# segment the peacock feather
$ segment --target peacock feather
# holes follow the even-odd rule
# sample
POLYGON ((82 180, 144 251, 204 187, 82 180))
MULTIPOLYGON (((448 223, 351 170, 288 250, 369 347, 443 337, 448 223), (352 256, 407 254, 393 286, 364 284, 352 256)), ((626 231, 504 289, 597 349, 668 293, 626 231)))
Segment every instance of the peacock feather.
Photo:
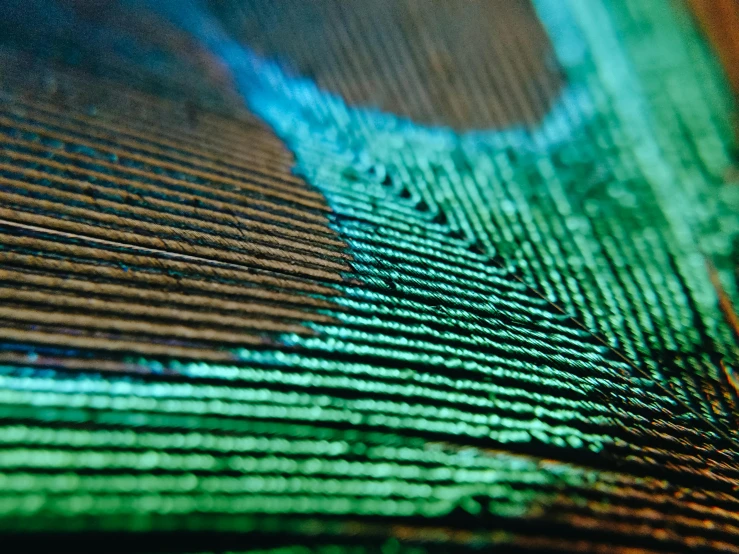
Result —
POLYGON ((614 552, 739 551, 739 491, 737 260, 739 205, 730 91, 722 69, 685 4, 666 0, 314 1, 211 0, 34 1, 7 7, 0 52, 0 531, 18 544, 99 550, 313 552, 439 552, 489 549, 614 552))

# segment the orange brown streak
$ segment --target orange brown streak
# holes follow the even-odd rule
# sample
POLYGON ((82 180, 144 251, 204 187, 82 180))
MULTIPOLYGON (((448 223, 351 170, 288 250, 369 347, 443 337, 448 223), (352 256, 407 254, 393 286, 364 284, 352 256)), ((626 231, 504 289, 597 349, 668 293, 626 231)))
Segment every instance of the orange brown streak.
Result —
MULTIPOLYGON (((170 294, 170 291, 196 291, 200 294, 214 294, 237 298, 245 297, 305 307, 309 309, 342 309, 331 302, 296 292, 294 293, 261 288, 250 282, 242 286, 226 284, 215 281, 183 278, 179 279, 165 273, 153 273, 145 271, 130 272, 119 267, 100 265, 92 263, 73 262, 37 255, 20 254, 15 252, 0 250, 0 264, 20 266, 30 271, 49 271, 63 275, 77 275, 95 279, 111 279, 121 282, 131 283, 132 286, 155 286, 164 288, 164 294, 170 294)), ((334 289, 318 287, 310 292, 331 296, 336 293, 334 289)))
MULTIPOLYGON (((15 290, 26 289, 32 286, 47 290, 63 290, 87 298, 96 295, 137 301, 149 305, 154 302, 185 306, 193 308, 207 308, 209 312, 264 313, 272 316, 300 320, 304 319, 305 313, 300 310, 287 308, 267 303, 233 301, 193 294, 184 294, 167 290, 158 290, 99 282, 86 281, 69 276, 63 278, 37 274, 0 267, 0 282, 4 281, 12 283, 15 290)), ((335 318, 315 312, 311 317, 312 321, 326 323, 336 323, 335 318)), ((286 303, 302 297, 283 295, 279 300, 286 303)), ((330 306, 329 302, 324 302, 325 308, 330 306)))
MULTIPOLYGON (((0 196, 10 205, 17 207, 24 206, 33 211, 42 209, 55 215, 62 214, 126 228, 137 228, 151 232, 160 245, 171 245, 177 241, 162 238, 172 234, 196 240, 202 239, 223 248, 252 250, 261 254, 330 268, 340 271, 348 271, 350 267, 343 262, 351 258, 345 254, 325 250, 319 247, 305 247, 301 244, 264 233, 244 230, 237 234, 233 228, 212 223, 205 220, 196 220, 199 225, 210 229, 214 234, 181 227, 172 227, 137 219, 131 219, 118 215, 70 205, 57 201, 36 199, 21 194, 0 192, 0 196), (232 237, 219 235, 219 231, 232 237)), ((18 190, 32 191, 67 200, 83 202, 95 207, 116 209, 123 215, 124 209, 132 214, 168 220, 174 223, 191 224, 191 219, 173 214, 162 213, 130 205, 58 190, 0 176, 0 183, 11 186, 18 190)), ((12 172, 16 171, 32 177, 65 184, 76 184, 76 182, 56 175, 24 168, 19 169, 0 162, 0 168, 12 172)), ((7 218, 13 219, 14 210, 1 209, 7 218)), ((155 239, 152 243, 151 237, 142 237, 138 240, 149 241, 150 247, 158 243, 155 239)), ((58 225, 63 226, 72 223, 59 220, 58 225)), ((52 221, 48 224, 53 229, 57 224, 52 221)), ((229 256, 228 251, 224 250, 222 255, 229 256)), ((198 246, 190 244, 194 249, 198 246)))
POLYGON ((95 242, 123 248, 139 250, 168 257, 177 257, 212 265, 224 265, 246 271, 261 270, 299 277, 338 282, 342 280, 340 275, 330 270, 336 270, 335 264, 323 263, 328 269, 322 269, 301 265, 298 257, 288 262, 282 262, 252 255, 242 254, 196 245, 189 242, 181 242, 114 230, 77 223, 49 216, 41 216, 18 210, 0 208, 0 223, 30 227, 42 232, 56 231, 71 238, 77 238, 90 242, 95 242))
POLYGON ((719 306, 726 321, 734 332, 736 338, 739 338, 739 318, 734 309, 732 301, 726 292, 720 280, 718 272, 712 262, 706 257, 706 265, 712 285, 718 297, 719 306))
MULTIPOLYGON (((191 256, 170 253, 142 247, 130 247, 133 249, 150 255, 145 256, 57 242, 34 238, 3 235, 4 244, 38 249, 44 247, 50 252, 75 257, 79 256, 94 260, 102 260, 134 266, 143 264, 148 260, 150 266, 162 269, 169 268, 178 270, 189 269, 202 274, 213 273, 236 280, 265 284, 281 288, 291 288, 307 292, 335 294, 334 290, 307 280, 302 280, 225 262, 216 262, 191 256), (170 257, 150 257, 151 253, 156 254, 173 255, 170 257), (198 261, 198 266, 192 263, 198 261), (201 263, 206 261, 207 265, 201 263)), ((340 282, 342 277, 328 272, 322 272, 330 280, 340 282)), ((126 246, 99 239, 89 241, 118 246, 126 246)), ((91 239, 72 234, 72 238, 91 239)), ((46 229, 35 229, 45 231, 46 229)))
POLYGON ((739 95, 739 3, 735 0, 687 0, 701 25, 711 41, 719 56, 735 94, 739 95))
MULTIPOLYGON (((148 156, 90 141, 61 132, 50 130, 39 124, 23 123, 4 116, 0 116, 0 124, 61 141, 88 147, 94 150, 109 153, 121 158, 139 162, 152 166, 164 168, 172 171, 187 173, 217 183, 228 186, 234 186, 238 189, 264 195, 321 212, 329 210, 324 204, 312 199, 297 197, 290 194, 274 190, 269 187, 270 183, 254 184, 250 181, 241 181, 228 177, 187 167, 148 156)), ((269 202, 268 205, 279 210, 281 205, 269 202)), ((36 118, 39 123, 43 122, 41 118, 36 118)), ((111 137, 112 142, 116 142, 115 137, 111 137)), ((80 132, 85 135, 85 130, 80 132)), ((88 133, 91 137, 94 133, 88 133)))
MULTIPOLYGON (((114 184, 134 184, 139 188, 153 192, 162 191, 171 195, 175 194, 184 201, 177 206, 185 205, 189 201, 212 206, 215 212, 217 207, 223 212, 241 212, 251 216, 291 225, 320 233, 316 240, 322 239, 321 234, 336 236, 335 232, 327 225, 328 221, 324 216, 264 202, 231 192, 204 186, 134 168, 114 164, 83 155, 54 149, 54 155, 85 163, 90 163, 126 174, 141 177, 169 185, 186 187, 194 191, 206 193, 216 193, 232 202, 224 202, 204 196, 175 191, 168 188, 106 174, 65 164, 59 165, 67 170, 76 172, 82 175, 105 179, 114 184), (247 200, 249 204, 260 205, 292 214, 294 217, 279 216, 268 210, 256 210, 244 205, 247 200), (307 222, 303 219, 309 219, 323 224, 307 222)), ((14 139, 0 132, 0 143, 16 145, 43 152, 50 152, 44 146, 20 139, 14 139)), ((45 158, 29 156, 28 160, 37 163, 45 163, 51 167, 51 161, 45 158)), ((2 154, 12 158, 24 159, 20 153, 5 149, 2 154)), ((335 239, 332 244, 343 244, 335 239)))
MULTIPOLYGON (((248 157, 244 161, 237 155, 242 151, 246 153, 258 150, 260 145, 257 138, 265 133, 261 128, 250 134, 245 133, 243 139, 230 145, 230 150, 226 151, 219 149, 215 150, 200 143, 193 143, 180 137, 176 141, 169 138, 162 138, 161 133, 157 134, 155 129, 147 126, 146 131, 140 131, 131 121, 119 122, 112 118, 105 120, 99 115, 91 117, 64 107, 58 107, 53 104, 34 102, 22 98, 15 101, 15 105, 25 105, 56 117, 61 121, 69 119, 97 128, 114 132, 116 137, 127 136, 153 145, 172 149, 187 154, 189 159, 202 158, 219 166, 230 165, 246 172, 250 179, 255 174, 274 179, 279 183, 290 184, 289 188, 282 185, 278 187, 288 191, 315 198, 315 193, 306 187, 306 183, 289 172, 290 157, 285 158, 285 165, 274 169, 256 166, 248 157)), ((276 141, 271 144, 271 151, 263 153, 268 157, 273 157, 281 147, 276 141)))

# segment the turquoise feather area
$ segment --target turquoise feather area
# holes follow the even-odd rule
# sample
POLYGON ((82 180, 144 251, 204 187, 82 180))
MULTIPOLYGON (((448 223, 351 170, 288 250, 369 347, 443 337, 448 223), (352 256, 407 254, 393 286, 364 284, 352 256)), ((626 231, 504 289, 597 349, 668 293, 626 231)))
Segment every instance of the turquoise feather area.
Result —
MULTIPOLYGON (((625 391, 637 386, 667 410, 679 409, 691 421, 705 417, 727 437, 733 436, 731 407, 717 408, 706 393, 673 378, 682 374, 713 390, 709 395, 731 397, 717 360, 736 358, 734 339, 718 308, 703 256, 727 260, 737 216, 721 200, 719 174, 729 164, 730 132, 721 113, 730 101, 723 80, 683 14, 655 1, 648 9, 635 4, 573 3, 568 13, 546 1, 538 4, 568 76, 569 88, 539 130, 513 129, 457 135, 446 129, 422 128, 387 114, 349 107, 305 81, 290 79, 242 50, 229 49, 227 57, 251 107, 267 119, 297 155, 297 171, 325 195, 334 212, 334 225, 351 246, 355 274, 366 286, 343 287, 345 312, 334 313, 343 326, 314 325, 319 337, 285 336, 286 343, 312 353, 292 359, 297 368, 307 363, 330 370, 371 358, 377 366, 438 375, 451 370, 467 379, 498 379, 497 390, 525 403, 526 394, 547 385, 553 398, 566 386, 584 401, 595 390, 609 398, 626 398, 625 391), (671 82, 691 83, 682 89, 654 89, 648 63, 632 54, 645 39, 657 44, 651 50, 665 54, 671 82), (670 126, 683 124, 703 147, 688 153, 686 142, 670 126), (720 224, 722 245, 710 234, 720 224), (342 356, 342 362, 320 361, 321 357, 342 356), (510 378, 517 384, 509 389, 501 384, 510 378), (674 42, 687 34, 693 42, 674 42)), ((536 436, 543 442, 565 446, 574 441, 600 450, 604 437, 581 434, 574 422, 593 423, 581 412, 567 408, 566 423, 545 424, 529 403, 528 418, 502 423, 503 436, 526 443, 536 436)), ((616 411, 605 410, 612 423, 640 433, 616 411)), ((506 412, 497 394, 483 405, 506 412)), ((500 441, 493 426, 474 433, 500 441)), ((449 417, 457 421, 464 412, 449 411, 449 417)))

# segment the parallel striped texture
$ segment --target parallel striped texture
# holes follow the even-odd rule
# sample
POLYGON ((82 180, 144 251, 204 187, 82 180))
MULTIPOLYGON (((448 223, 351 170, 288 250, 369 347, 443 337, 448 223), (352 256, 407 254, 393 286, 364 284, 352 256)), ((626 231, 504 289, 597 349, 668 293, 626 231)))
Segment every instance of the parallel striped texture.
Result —
POLYGON ((291 157, 269 131, 246 112, 227 119, 204 112, 193 114, 175 104, 131 92, 115 91, 92 80, 52 71, 27 78, 6 58, 5 93, 0 106, 2 153, 0 160, 0 217, 3 229, 2 307, 3 335, 23 346, 26 342, 47 344, 49 354, 69 346, 152 355, 174 354, 209 359, 233 359, 227 348, 269 342, 265 332, 312 333, 302 323, 310 310, 317 321, 334 321, 314 310, 328 306, 343 272, 350 270, 344 244, 328 226, 327 209, 321 197, 290 173, 291 157))
MULTIPOLYGON (((58 70, 28 75, 19 69, 3 71, 0 110, 2 223, 0 416, 0 527, 34 543, 184 551, 338 552, 417 552, 491 548, 593 552, 738 551, 739 537, 736 346, 732 321, 732 240, 739 227, 731 205, 731 130, 725 117, 730 105, 723 81, 686 10, 666 2, 541 2, 534 5, 560 62, 559 98, 532 118, 482 119, 492 130, 463 134, 398 118, 415 114, 413 97, 393 115, 360 106, 382 106, 382 85, 351 98, 349 58, 331 67, 336 85, 316 76, 317 84, 285 73, 292 45, 275 65, 230 38, 208 13, 192 11, 180 21, 224 65, 246 104, 272 127, 228 103, 219 115, 194 106, 109 87, 96 79, 58 70)), ((386 34, 372 31, 360 36, 368 51, 389 48, 386 34)), ((466 127, 462 119, 449 120, 449 102, 440 102, 431 120, 466 127)), ((244 6, 220 1, 217 12, 224 19, 244 6)), ((370 31, 377 13, 352 14, 370 31)), ((226 24, 236 36, 243 21, 235 16, 226 24)))
POLYGON ((562 85, 562 77, 552 47, 531 3, 527 0, 497 0, 458 2, 405 0, 353 1, 322 0, 313 2, 289 1, 278 6, 259 0, 235 3, 228 0, 212 0, 211 4, 230 30, 259 53, 277 59, 289 73, 314 77, 318 86, 339 94, 351 105, 370 105, 410 118, 415 122, 447 125, 460 129, 505 127, 524 124, 532 125, 545 116, 562 85))

